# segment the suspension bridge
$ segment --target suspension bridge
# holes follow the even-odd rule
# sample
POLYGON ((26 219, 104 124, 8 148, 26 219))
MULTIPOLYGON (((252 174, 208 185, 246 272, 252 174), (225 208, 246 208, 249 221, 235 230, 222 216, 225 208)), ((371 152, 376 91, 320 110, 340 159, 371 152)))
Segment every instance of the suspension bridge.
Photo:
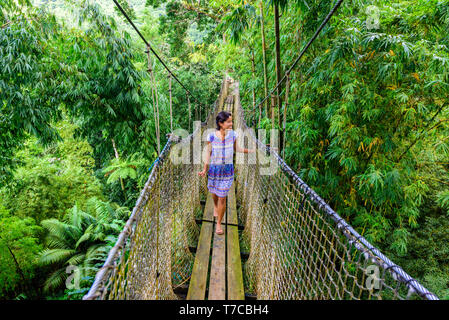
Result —
MULTIPOLYGON (((96 275, 93 285, 83 299, 88 300, 124 299, 128 300, 165 299, 223 300, 266 299, 280 300, 301 299, 419 299, 439 300, 437 296, 429 291, 360 235, 290 168, 275 150, 258 139, 247 125, 240 99, 239 82, 225 76, 217 99, 210 109, 207 119, 185 139, 172 134, 152 167, 150 175, 124 228, 105 262, 96 275), (256 162, 244 161, 235 163, 235 179, 228 196, 223 224, 224 235, 214 234, 213 200, 207 189, 207 178, 198 176, 203 164, 196 160, 195 143, 205 141, 207 131, 215 127, 215 116, 223 110, 232 112, 234 129, 247 132, 245 140, 239 135, 239 144, 245 148, 256 145, 256 162), (189 150, 190 162, 178 164, 170 160, 180 149, 189 150), (260 173, 274 162, 276 170, 270 174, 260 173)), ((283 78, 271 92, 272 94, 291 71, 341 3, 339 0, 283 78)), ((147 53, 153 52, 174 79, 191 95, 184 85, 177 79, 154 51, 116 1, 113 0, 147 45, 147 53)))
POLYGON ((83 299, 191 299, 236 300, 254 297, 264 299, 439 299, 361 236, 335 212, 305 183, 296 174, 275 151, 251 135, 253 141, 241 141, 244 147, 254 142, 258 147, 256 164, 235 164, 235 180, 228 196, 222 236, 214 233, 213 201, 206 187, 206 178, 198 176, 202 163, 195 164, 191 153, 191 164, 174 164, 170 159, 170 152, 176 152, 175 144, 192 150, 195 137, 203 137, 206 130, 214 127, 215 115, 222 110, 233 112, 234 129, 248 130, 240 102, 238 82, 224 79, 219 97, 205 122, 184 140, 172 135, 161 153, 159 160, 154 166, 128 221, 103 266, 97 274, 93 286, 83 299), (268 163, 274 158, 279 166, 273 175, 261 175, 262 163, 268 163))

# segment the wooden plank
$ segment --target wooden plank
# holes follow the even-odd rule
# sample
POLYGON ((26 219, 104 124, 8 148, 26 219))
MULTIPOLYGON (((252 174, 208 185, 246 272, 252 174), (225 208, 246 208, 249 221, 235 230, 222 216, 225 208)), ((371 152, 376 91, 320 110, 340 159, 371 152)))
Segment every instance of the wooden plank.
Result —
POLYGON ((234 181, 231 186, 230 190, 229 190, 227 202, 228 202, 227 206, 228 218, 227 222, 233 224, 237 225, 238 223, 238 218, 236 204, 235 185, 235 181, 234 181))
POLYGON ((208 300, 226 300, 226 275, 225 250, 226 246, 225 242, 226 226, 224 223, 226 220, 226 211, 222 220, 222 228, 224 232, 222 235, 217 235, 215 231, 217 219, 217 217, 214 217, 214 235, 213 244, 212 259, 210 276, 209 283, 209 291, 208 300))
MULTIPOLYGON (((243 278, 239 242, 238 226, 228 226, 227 231, 227 262, 228 266, 227 270, 228 286, 228 300, 244 300, 245 296, 244 295, 243 278)), ((228 199, 228 222, 237 224, 238 222, 235 192, 235 185, 233 183, 229 192, 228 199)))
MULTIPOLYGON (((204 300, 205 296, 210 254, 210 246, 213 229, 213 223, 203 221, 197 247, 193 269, 186 300, 204 300)), ((213 212, 214 206, 212 196, 208 194, 203 215, 204 219, 211 220, 213 216, 213 212)))
POLYGON ((205 209, 203 215, 203 219, 207 220, 212 221, 213 217, 214 208, 214 204, 213 199, 211 193, 208 193, 206 203, 205 209), (209 207, 206 206, 209 205, 209 207), (207 207, 207 211, 206 209, 207 207))

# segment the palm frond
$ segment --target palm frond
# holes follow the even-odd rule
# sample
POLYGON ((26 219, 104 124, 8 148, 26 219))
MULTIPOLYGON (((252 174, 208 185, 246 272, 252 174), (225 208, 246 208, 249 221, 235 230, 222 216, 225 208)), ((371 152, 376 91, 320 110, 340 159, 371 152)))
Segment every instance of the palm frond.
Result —
POLYGON ((50 276, 45 280, 44 287, 44 291, 47 292, 59 288, 63 285, 65 280, 67 279, 68 275, 66 272, 66 267, 59 269, 50 274, 50 276))
POLYGON ((75 250, 65 249, 45 249, 40 253, 39 258, 39 263, 46 265, 57 263, 65 263, 69 258, 77 252, 75 250))

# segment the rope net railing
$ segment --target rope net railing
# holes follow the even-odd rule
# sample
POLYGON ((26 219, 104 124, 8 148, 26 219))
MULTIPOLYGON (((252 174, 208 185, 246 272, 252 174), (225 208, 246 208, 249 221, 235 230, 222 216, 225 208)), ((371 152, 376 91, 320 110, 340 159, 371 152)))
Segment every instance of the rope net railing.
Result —
MULTIPOLYGON (((192 152, 195 141, 200 141, 206 128, 214 127, 216 115, 222 107, 229 83, 225 77, 222 83, 220 94, 210 110, 206 122, 196 127, 193 133, 181 140, 180 136, 172 134, 155 163, 148 179, 124 228, 104 264, 97 273, 93 284, 89 291, 83 298, 84 300, 99 299, 124 299, 129 300, 178 299, 173 289, 186 283, 190 278, 193 266, 194 258, 188 247, 196 246, 199 236, 199 228, 194 220, 201 215, 201 199, 205 199, 207 187, 204 178, 198 176, 197 172, 201 171, 201 164, 197 158, 197 163, 192 162, 176 164, 171 159, 174 153, 186 146, 192 152)), ((195 157, 190 151, 190 161, 195 157)))
POLYGON ((257 146, 258 152, 251 154, 236 154, 235 171, 236 194, 239 222, 245 226, 240 237, 241 249, 250 253, 247 261, 243 263, 245 293, 256 294, 258 299, 439 299, 370 244, 325 203, 319 196, 298 177, 277 153, 258 139, 246 123, 240 100, 238 82, 233 82, 225 77, 218 98, 210 110, 207 120, 195 129, 193 133, 182 139, 172 134, 153 168, 128 221, 103 266, 98 272, 90 290, 83 299, 179 299, 173 290, 188 283, 192 273, 194 257, 189 248, 197 246, 200 231, 194 219, 201 218, 204 203, 208 193, 206 177, 199 177, 197 173, 202 169, 201 155, 196 150, 203 150, 208 130, 214 130, 216 114, 223 109, 233 114, 234 129, 239 133, 238 141, 241 147, 250 148, 257 146), (188 149, 188 161, 180 163, 171 160, 182 152, 188 149))
POLYGON ((391 261, 352 228, 291 169, 277 153, 255 136, 254 131, 247 126, 241 104, 237 83, 233 86, 235 106, 233 118, 234 128, 242 133, 238 138, 240 145, 246 148, 258 148, 256 161, 251 162, 248 158, 235 164, 237 200, 239 219, 245 226, 241 241, 249 249, 250 255, 244 266, 245 292, 256 294, 258 299, 420 299, 437 300, 437 296, 430 292, 398 266, 391 261), (263 170, 272 174, 262 174, 263 170))

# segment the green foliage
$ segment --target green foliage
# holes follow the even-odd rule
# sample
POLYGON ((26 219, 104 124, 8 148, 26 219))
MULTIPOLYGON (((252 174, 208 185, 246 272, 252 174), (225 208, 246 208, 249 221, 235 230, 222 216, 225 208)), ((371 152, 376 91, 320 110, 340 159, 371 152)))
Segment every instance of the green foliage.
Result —
POLYGON ((95 196, 102 198, 102 188, 98 180, 93 176, 92 171, 94 163, 91 157, 92 149, 86 142, 73 137, 73 133, 76 127, 67 121, 63 121, 58 124, 58 131, 63 138, 63 141, 44 148, 40 146, 35 138, 28 140, 25 144, 25 148, 15 155, 22 160, 23 165, 17 169, 13 179, 9 181, 9 187, 0 189, 3 202, 15 216, 24 218, 31 217, 38 222, 50 218, 61 218, 76 201, 82 208, 90 197, 95 196))
POLYGON ((121 161, 120 159, 114 158, 109 166, 102 169, 102 171, 108 178, 107 183, 110 184, 115 182, 121 179, 126 179, 128 178, 133 179, 137 179, 137 173, 136 168, 145 164, 142 160, 134 160, 130 159, 130 161, 124 160, 126 161, 121 161))
MULTIPOLYGON (((447 186, 449 182, 448 164, 449 108, 449 39, 445 30, 449 28, 449 2, 445 0, 426 1, 352 0, 342 5, 290 75, 289 105, 287 112, 287 137, 285 154, 287 163, 337 211, 369 241, 397 259, 411 263, 416 251, 415 240, 420 239, 420 250, 433 250, 422 230, 448 235, 444 228, 428 222, 427 217, 432 214, 440 222, 443 207, 445 213, 448 208, 447 186), (369 4, 379 8, 379 28, 369 29, 367 11, 369 4)), ((267 43, 267 64, 270 87, 275 85, 274 24, 272 4, 281 6, 281 58, 283 71, 290 66, 335 3, 321 1, 265 1, 264 18, 267 43)), ((255 50, 256 78, 263 79, 262 42, 259 25, 250 27, 239 21, 244 16, 238 16, 231 24, 230 15, 222 26, 231 35, 238 32, 238 43, 225 43, 217 54, 215 68, 224 68, 229 61, 234 77, 239 79, 243 105, 247 107, 246 119, 249 124, 253 120, 251 88, 255 88, 258 101, 265 97, 262 81, 255 86, 251 78, 251 49, 255 50), (248 46, 247 38, 255 45, 248 46)), ((445 297, 445 284, 442 280, 447 274, 445 261, 436 261, 433 265, 434 282, 440 284, 431 286, 445 297)), ((263 107, 263 117, 260 122, 260 128, 271 128, 269 115, 263 107)), ((405 269, 416 276, 416 268, 405 269)), ((431 275, 421 273, 422 279, 431 275)))
POLYGON ((42 265, 48 265, 52 266, 53 271, 45 281, 44 290, 50 291, 61 288, 64 284, 67 277, 66 268, 69 266, 77 266, 81 278, 89 276, 92 278, 98 269, 98 264, 105 260, 107 253, 110 248, 109 242, 114 241, 116 237, 122 229, 125 223, 125 219, 129 218, 129 209, 101 201, 94 197, 88 200, 86 211, 82 211, 75 205, 70 211, 62 220, 50 219, 42 221, 42 225, 48 233, 45 240, 46 248, 40 253, 39 262, 42 265))
POLYGON ((440 192, 437 194, 437 202, 441 207, 446 209, 447 211, 448 216, 449 214, 449 190, 445 190, 440 192))
MULTIPOLYGON (((448 1, 391 2, 353 1, 343 5, 291 75, 290 105, 287 111, 287 160, 294 167, 301 166, 300 175, 340 213, 372 242, 381 246, 387 244, 398 254, 405 255, 411 231, 419 226, 420 209, 426 198, 433 197, 442 186, 430 186, 430 175, 423 176, 423 162, 438 163, 447 158, 448 111, 446 107, 449 88, 448 39, 443 31, 449 26, 447 18, 448 1), (380 8, 380 29, 367 29, 365 8, 372 3, 380 8), (434 18, 422 20, 424 16, 434 18)), ((284 8, 281 24, 282 61, 288 67, 334 4, 328 2, 308 1, 308 8, 299 3, 289 3, 281 1, 279 5, 284 8)), ((241 82, 242 102, 250 106, 250 58, 242 39, 240 47, 235 48, 233 44, 225 45, 218 60, 232 60, 231 64, 241 82)), ((261 38, 255 27, 239 32, 250 36, 256 45, 256 73, 262 78, 261 51, 261 38)), ((274 39, 271 11, 267 11, 266 27, 268 43, 274 39)), ((274 55, 268 52, 269 80, 275 79, 274 55)), ((259 85, 256 95, 263 97, 263 88, 259 85)), ((447 169, 439 165, 434 165, 442 170, 447 178, 447 169)), ((230 24, 227 28, 242 30, 230 24)), ((266 125, 269 121, 260 121, 266 125)))
MULTIPOLYGON (((132 6, 130 6, 129 0, 117 0, 117 1, 123 9, 126 12, 130 19, 134 20, 136 18, 136 14, 132 6)), ((117 14, 121 15, 121 12, 117 6, 114 6, 114 10, 118 13, 117 14)), ((123 19, 127 21, 126 19, 127 18, 123 16, 123 19)))
POLYGON ((25 7, 25 8, 31 4, 30 0, 2 0, 2 10, 0 10, 0 24, 5 25, 12 21, 11 20, 12 16, 13 16, 19 12, 21 7, 25 7))
MULTIPOLYGON (((52 14, 37 10, 26 0, 5 0, 0 15, 0 143, 1 224, 16 231, 7 243, 0 240, 2 270, 6 270, 0 294, 20 298, 32 296, 21 285, 6 243, 16 250, 28 280, 37 274, 31 262, 39 246, 38 231, 33 221, 42 222, 48 234, 41 258, 43 274, 50 270, 45 287, 50 291, 63 288, 66 267, 71 264, 82 267, 83 273, 80 289, 67 289, 47 298, 66 299, 80 298, 87 290, 96 270, 104 259, 123 223, 124 216, 103 200, 101 183, 110 201, 132 207, 147 177, 147 167, 156 157, 155 118, 152 91, 157 88, 163 145, 170 127, 170 116, 167 71, 151 56, 156 81, 154 85, 147 76, 148 61, 140 37, 123 31, 124 17, 114 8, 105 8, 84 0, 58 2, 58 9, 72 1, 79 15, 79 27, 70 29, 58 23, 52 14), (116 143, 120 160, 115 159, 112 140, 116 143)), ((447 297, 447 215, 449 211, 448 174, 449 142, 449 111, 447 107, 449 92, 449 0, 411 1, 346 0, 291 74, 287 124, 285 157, 290 166, 357 230, 441 297, 447 297), (371 4, 379 8, 379 29, 368 29, 366 8, 371 4)), ((195 96, 207 106, 215 100, 224 69, 240 82, 240 90, 248 124, 256 120, 252 107, 252 90, 259 101, 264 97, 261 28, 257 1, 212 0, 207 3, 190 0, 147 0, 145 11, 134 10, 137 1, 119 0, 157 52, 195 96), (226 33, 231 41, 222 41, 221 33, 226 33), (254 53, 255 77, 252 71, 254 53)), ((263 0, 269 87, 276 83, 273 4, 280 7, 281 70, 289 67, 335 2, 312 0, 303 1, 263 0)), ((208 108, 191 101, 190 111, 184 90, 173 80, 173 128, 189 128, 194 118, 204 119, 208 108)), ((273 126, 264 105, 260 127, 268 130, 273 126)), ((282 127, 278 118, 273 127, 282 127)))
MULTIPOLYGON (((68 29, 64 24, 59 24, 53 15, 28 5, 23 8, 27 14, 22 16, 16 3, 8 1, 9 9, 1 12, 7 17, 1 31, 0 65, 5 71, 0 76, 0 144, 1 204, 11 212, 18 221, 40 221, 48 234, 40 265, 29 272, 29 291, 17 285, 17 273, 7 272, 12 279, 2 294, 24 299, 40 295, 41 279, 46 278, 46 290, 57 294, 46 298, 80 298, 90 285, 96 270, 103 262, 123 225, 123 217, 108 218, 93 209, 88 199, 95 196, 107 208, 102 191, 111 199, 132 207, 148 176, 148 164, 154 160, 156 147, 155 124, 151 94, 152 85, 146 73, 147 63, 142 44, 118 29, 115 20, 105 14, 105 10, 87 1, 55 1, 47 8, 70 14, 69 3, 79 10, 79 28, 68 29), (54 290, 63 289, 63 283, 67 276, 65 269, 70 264, 80 265, 83 271, 80 289, 66 289, 62 295, 54 290), (111 140, 115 142, 122 161, 115 161, 111 140), (119 184, 112 183, 121 177, 125 183, 125 202, 119 184), (104 177, 104 166, 111 175, 104 177)), ((175 59, 164 44, 166 34, 159 32, 158 18, 147 10, 141 14, 130 13, 133 20, 141 20, 142 30, 153 45, 161 46, 159 53, 199 100, 208 105, 215 100, 221 79, 221 73, 207 75, 211 53, 215 48, 210 44, 216 34, 210 26, 213 18, 203 17, 173 38, 173 50, 182 49, 181 59, 175 59)), ((200 108, 193 100, 190 118, 185 91, 173 81, 174 123, 176 127, 191 128, 194 110, 204 119, 207 111, 204 105, 200 108)), ((161 117, 162 145, 166 139, 163 133, 169 131, 168 79, 160 63, 153 60, 161 117)), ((42 246, 43 231, 36 230, 36 245, 42 246)), ((36 252, 27 247, 22 255, 31 258, 36 252)), ((119 1, 129 13, 131 2, 119 1)), ((170 16, 167 23, 176 23, 177 16, 170 16)))
POLYGON ((449 299, 449 235, 447 231, 449 228, 449 223, 446 216, 427 216, 420 229, 411 235, 408 247, 408 254, 407 259, 397 259, 401 266, 421 280, 423 285, 442 299, 449 299))
MULTIPOLYGON (((0 86, 0 183, 4 184, 7 179, 11 177, 11 169, 19 163, 14 157, 14 152, 21 147, 28 134, 36 136, 42 144, 47 144, 60 138, 49 122, 60 119, 61 114, 58 106, 61 102, 59 91, 59 85, 62 80, 63 71, 59 64, 59 56, 54 45, 54 39, 58 38, 59 34, 54 17, 44 12, 37 12, 25 9, 30 17, 14 16, 8 26, 0 29, 0 86)), ((12 6, 14 10, 19 10, 19 8, 12 6)), ((10 14, 18 14, 14 11, 10 14)))
POLYGON ((60 85, 65 88, 64 98, 67 104, 67 111, 70 117, 77 119, 77 123, 80 128, 78 132, 81 136, 86 137, 91 144, 96 146, 94 157, 99 158, 112 153, 111 138, 113 138, 123 152, 135 149, 132 145, 134 141, 138 140, 139 134, 137 128, 141 126, 148 111, 143 106, 143 93, 140 84, 143 75, 142 71, 137 70, 133 64, 134 55, 130 43, 130 36, 126 33, 122 34, 117 31, 115 21, 111 18, 104 15, 99 7, 83 0, 79 16, 79 24, 84 23, 86 30, 82 32, 76 31, 67 32, 64 42, 60 42, 60 49, 67 58, 66 63, 71 66, 72 70, 68 79, 60 85))
POLYGON ((221 24, 217 27, 217 31, 228 32, 230 39, 233 43, 238 43, 244 31, 253 23, 256 18, 255 8, 252 5, 245 4, 237 7, 222 18, 221 24))
MULTIPOLYGON (((151 39, 152 45, 165 61, 170 60, 169 66, 192 93, 203 104, 201 112, 203 121, 208 110, 203 110, 212 104, 216 98, 221 82, 222 72, 210 73, 210 66, 214 59, 215 42, 219 35, 215 30, 218 17, 212 8, 199 6, 196 2, 172 0, 173 1, 164 1, 166 7, 154 22, 146 15, 142 30, 147 39, 151 39)), ((173 89, 173 104, 184 110, 173 115, 180 127, 187 129, 189 125, 188 120, 187 100, 184 89, 176 84, 173 89)), ((162 88, 159 92, 168 100, 167 93, 168 85, 167 80, 161 81, 167 75, 166 71, 156 67, 156 72, 158 83, 162 88)), ((193 108, 200 108, 190 97, 192 105, 191 115, 194 120, 194 113, 193 108)), ((147 5, 156 6, 162 2, 147 1, 147 5)))
POLYGON ((35 268, 34 263, 39 251, 42 249, 37 236, 41 228, 37 226, 32 218, 21 218, 11 215, 0 203, 0 293, 0 297, 5 298, 14 298, 21 293, 29 290, 28 286, 35 273, 35 268))

